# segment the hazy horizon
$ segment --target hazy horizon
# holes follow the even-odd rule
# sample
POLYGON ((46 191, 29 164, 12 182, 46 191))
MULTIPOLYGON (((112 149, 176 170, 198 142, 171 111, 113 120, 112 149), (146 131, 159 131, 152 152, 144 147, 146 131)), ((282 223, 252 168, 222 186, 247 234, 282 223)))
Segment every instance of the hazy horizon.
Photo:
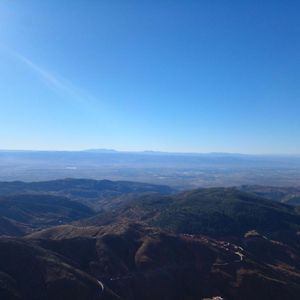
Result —
POLYGON ((2 122, 0 148, 9 149, 61 149, 78 150, 92 148, 110 148, 129 151, 142 151, 146 149, 168 152, 219 152, 261 154, 297 153, 300 148, 299 128, 300 124, 299 78, 300 44, 299 34, 300 22, 298 14, 300 7, 299 2, 262 1, 137 1, 91 1, 87 5, 86 1, 16 1, 2 0, 0 4, 0 102, 1 106, 0 117, 2 122))
POLYGON ((162 154, 179 154, 194 155, 192 154, 201 155, 234 155, 257 156, 300 156, 300 152, 290 153, 254 153, 232 152, 220 152, 216 151, 204 152, 186 152, 172 151, 154 150, 150 149, 132 150, 123 149, 101 148, 97 148, 75 149, 46 149, 34 149, 30 148, 26 149, 18 148, 15 149, 11 148, 10 149, 0 148, 1 152, 9 151, 39 152, 103 152, 103 153, 107 152, 118 153, 118 152, 123 153, 147 153, 151 154, 152 153, 157 154, 161 153, 162 154))

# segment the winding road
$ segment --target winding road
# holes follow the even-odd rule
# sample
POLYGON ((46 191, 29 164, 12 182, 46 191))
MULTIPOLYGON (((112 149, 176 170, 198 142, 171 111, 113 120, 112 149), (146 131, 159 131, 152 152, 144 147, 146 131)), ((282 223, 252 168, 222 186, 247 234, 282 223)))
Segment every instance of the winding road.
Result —
POLYGON ((105 288, 104 285, 101 281, 97 280, 98 283, 101 289, 101 293, 103 293, 105 288))
POLYGON ((239 252, 235 252, 235 254, 239 256, 239 260, 235 261, 236 262, 242 262, 244 258, 244 254, 243 254, 239 252))

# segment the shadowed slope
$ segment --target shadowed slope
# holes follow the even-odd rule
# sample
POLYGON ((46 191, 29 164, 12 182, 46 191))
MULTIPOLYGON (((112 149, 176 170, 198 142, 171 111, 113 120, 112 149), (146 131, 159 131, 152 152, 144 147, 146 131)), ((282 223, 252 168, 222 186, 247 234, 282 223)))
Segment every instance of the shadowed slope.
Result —
POLYGON ((31 195, 28 194, 24 195, 17 195, 0 198, 0 214, 1 216, 0 221, 4 227, 0 231, 3 234, 16 235, 20 235, 30 231, 56 225, 61 224, 88 217, 94 214, 92 210, 82 204, 69 200, 68 198, 48 195, 31 195))

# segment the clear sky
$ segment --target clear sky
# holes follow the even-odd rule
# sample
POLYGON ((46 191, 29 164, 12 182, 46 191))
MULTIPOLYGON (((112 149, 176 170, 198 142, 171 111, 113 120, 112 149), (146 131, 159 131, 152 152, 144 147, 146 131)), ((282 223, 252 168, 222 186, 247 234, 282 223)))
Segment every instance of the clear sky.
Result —
POLYGON ((208 152, 275 153, 300 153, 300 0, 280 0, 179 0, 135 0, 0 0, 0 149, 64 149, 111 148, 122 150, 146 150, 208 152))

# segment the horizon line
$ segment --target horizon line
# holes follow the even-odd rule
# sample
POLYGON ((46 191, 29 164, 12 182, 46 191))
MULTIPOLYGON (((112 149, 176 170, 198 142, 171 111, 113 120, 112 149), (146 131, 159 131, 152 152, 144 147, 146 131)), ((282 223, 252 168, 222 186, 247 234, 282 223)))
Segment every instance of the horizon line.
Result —
POLYGON ((78 150, 72 149, 15 149, 4 149, 0 148, 0 152, 74 152, 107 153, 121 153, 144 154, 170 154, 175 155, 173 154, 184 155, 232 155, 255 156, 300 156, 300 153, 254 153, 232 152, 226 152, 222 151, 218 152, 216 151, 206 152, 172 151, 148 150, 120 150, 105 148, 101 148, 79 149, 78 150))

